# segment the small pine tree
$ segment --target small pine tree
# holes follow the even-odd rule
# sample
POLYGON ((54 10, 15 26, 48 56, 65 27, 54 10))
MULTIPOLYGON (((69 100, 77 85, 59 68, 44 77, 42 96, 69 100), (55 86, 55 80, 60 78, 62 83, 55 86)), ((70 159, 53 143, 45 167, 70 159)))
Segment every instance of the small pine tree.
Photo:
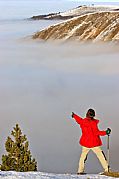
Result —
POLYGON ((28 149, 29 145, 29 142, 27 140, 26 135, 22 135, 21 129, 20 128, 18 124, 17 123, 15 128, 14 126, 14 130, 11 133, 12 137, 13 135, 14 140, 11 139, 13 138, 8 137, 5 144, 5 147, 8 154, 6 155, 2 155, 2 163, 0 167, 2 171, 17 171, 21 172, 32 171, 37 171, 37 163, 34 158, 33 160, 32 157, 30 150, 28 149))

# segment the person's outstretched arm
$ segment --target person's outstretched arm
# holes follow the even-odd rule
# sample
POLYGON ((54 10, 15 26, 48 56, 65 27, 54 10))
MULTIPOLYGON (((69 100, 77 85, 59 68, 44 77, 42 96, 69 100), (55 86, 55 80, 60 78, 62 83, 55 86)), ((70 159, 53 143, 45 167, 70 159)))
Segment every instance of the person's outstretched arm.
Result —
MULTIPOLYGON (((109 135, 111 133, 111 129, 109 128, 106 129, 108 130, 99 130, 98 127, 98 125, 95 130, 95 134, 98 135, 102 136, 109 135)), ((97 125, 99 122, 99 120, 97 120, 97 125)))
POLYGON ((80 116, 76 115, 73 111, 72 114, 72 118, 74 118, 78 124, 82 124, 83 120, 80 116))
POLYGON ((107 135, 106 132, 107 131, 97 129, 96 134, 97 135, 103 136, 107 135))

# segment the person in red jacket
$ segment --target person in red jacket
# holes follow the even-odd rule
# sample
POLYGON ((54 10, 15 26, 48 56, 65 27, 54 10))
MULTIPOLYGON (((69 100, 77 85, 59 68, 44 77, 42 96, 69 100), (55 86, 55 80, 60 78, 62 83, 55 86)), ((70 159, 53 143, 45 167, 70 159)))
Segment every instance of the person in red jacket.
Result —
POLYGON ((80 126, 82 131, 82 135, 80 139, 80 144, 82 147, 82 151, 79 162, 79 166, 77 174, 84 174, 85 164, 85 162, 87 158, 88 152, 91 150, 95 153, 102 165, 102 168, 103 166, 105 172, 108 172, 109 167, 105 156, 100 146, 102 145, 102 140, 101 142, 100 136, 110 135, 109 134, 111 133, 111 129, 110 128, 106 128, 108 129, 104 131, 100 131, 98 128, 98 126, 99 120, 95 119, 94 120, 95 115, 95 111, 93 109, 89 109, 86 114, 86 118, 83 119, 74 113, 72 111, 72 116, 80 126))

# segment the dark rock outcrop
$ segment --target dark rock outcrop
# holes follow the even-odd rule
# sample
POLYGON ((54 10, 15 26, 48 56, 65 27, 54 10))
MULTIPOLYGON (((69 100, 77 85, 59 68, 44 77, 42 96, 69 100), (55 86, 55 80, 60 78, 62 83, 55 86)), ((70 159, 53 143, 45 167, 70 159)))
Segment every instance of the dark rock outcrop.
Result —
POLYGON ((59 14, 61 13, 53 13, 46 15, 42 15, 34 16, 31 18, 29 19, 34 20, 65 20, 75 17, 73 16, 63 16, 59 14))

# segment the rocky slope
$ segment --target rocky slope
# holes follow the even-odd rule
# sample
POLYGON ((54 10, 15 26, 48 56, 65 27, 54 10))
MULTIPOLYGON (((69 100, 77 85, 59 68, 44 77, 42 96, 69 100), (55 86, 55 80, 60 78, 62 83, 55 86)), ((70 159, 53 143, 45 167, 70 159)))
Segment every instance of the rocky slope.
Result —
POLYGON ((79 41, 83 40, 102 41, 118 41, 119 39, 119 12, 115 10, 116 11, 109 11, 89 13, 84 15, 79 16, 55 25, 49 27, 33 35, 33 39, 35 39, 52 40, 56 39, 59 40, 59 39, 64 41, 69 40, 75 40, 79 41))
POLYGON ((119 12, 119 7, 114 6, 116 7, 107 6, 109 7, 103 6, 91 6, 81 5, 83 6, 79 6, 75 8, 64 12, 52 13, 44 15, 40 15, 34 16, 29 19, 34 20, 39 20, 43 19, 45 20, 60 19, 67 19, 79 16, 79 15, 83 15, 85 14, 97 12, 108 11, 116 11, 118 10, 119 12))

